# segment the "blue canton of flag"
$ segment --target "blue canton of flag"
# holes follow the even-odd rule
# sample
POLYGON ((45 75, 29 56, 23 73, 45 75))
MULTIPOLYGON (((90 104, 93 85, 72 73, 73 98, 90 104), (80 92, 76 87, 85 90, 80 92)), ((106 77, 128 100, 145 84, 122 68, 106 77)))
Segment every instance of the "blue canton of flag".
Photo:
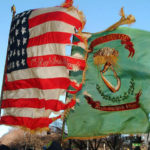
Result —
POLYGON ((26 69, 27 67, 27 61, 26 63, 27 58, 27 54, 26 49, 29 37, 28 24, 28 18, 31 12, 31 10, 27 11, 26 11, 15 16, 13 20, 12 21, 10 33, 9 38, 10 36, 9 41, 8 53, 7 60, 7 73, 11 73, 13 71, 22 69, 26 69))

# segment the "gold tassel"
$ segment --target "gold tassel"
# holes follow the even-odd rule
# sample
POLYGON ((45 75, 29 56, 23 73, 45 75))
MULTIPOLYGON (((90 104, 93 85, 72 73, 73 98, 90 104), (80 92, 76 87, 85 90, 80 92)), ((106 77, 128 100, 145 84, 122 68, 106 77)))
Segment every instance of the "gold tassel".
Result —
POLYGON ((121 19, 120 20, 111 26, 107 29, 104 31, 110 31, 114 30, 121 25, 122 25, 129 24, 127 25, 134 23, 136 21, 134 16, 132 15, 131 14, 126 17, 125 18, 125 14, 123 9, 122 7, 120 11, 121 19))

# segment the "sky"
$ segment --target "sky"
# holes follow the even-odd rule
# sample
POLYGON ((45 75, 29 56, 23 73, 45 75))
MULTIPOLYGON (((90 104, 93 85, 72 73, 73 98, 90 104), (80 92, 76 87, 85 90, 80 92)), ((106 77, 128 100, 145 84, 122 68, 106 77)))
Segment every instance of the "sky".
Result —
MULTIPOLYGON (((121 7, 124 7, 125 14, 127 15, 131 14, 135 16, 137 22, 127 27, 150 31, 150 21, 149 17, 150 13, 150 0, 74 0, 74 6, 76 7, 83 12, 86 18, 86 24, 84 30, 84 32, 89 32, 93 33, 101 31, 107 28, 119 20, 120 18, 119 14, 121 7)), ((1 90, 3 78, 4 67, 6 56, 7 47, 9 31, 12 17, 11 8, 13 4, 17 7, 16 8, 17 13, 30 9, 34 9, 38 8, 49 7, 58 6, 64 2, 64 0, 1 0, 0 3, 1 8, 0 9, 0 61, 0 90, 1 90)), ((0 137, 7 132, 8 132, 9 128, 5 126, 1 125, 0 126, 0 137)))

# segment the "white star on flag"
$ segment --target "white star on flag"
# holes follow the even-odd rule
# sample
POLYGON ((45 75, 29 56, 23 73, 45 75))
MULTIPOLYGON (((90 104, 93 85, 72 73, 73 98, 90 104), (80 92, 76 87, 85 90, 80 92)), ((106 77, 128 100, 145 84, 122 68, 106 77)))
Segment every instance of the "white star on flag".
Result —
POLYGON ((22 59, 21 63, 24 67, 25 65, 25 59, 22 59))
POLYGON ((27 40, 27 38, 23 38, 23 45, 26 44, 27 40))
POLYGON ((12 51, 10 51, 10 58, 12 55, 12 51))
POLYGON ((26 12, 22 13, 20 17, 22 17, 26 14, 24 13, 26 12))
POLYGON ((12 33, 15 29, 15 25, 14 25, 11 30, 12 33))
POLYGON ((19 25, 20 21, 21 20, 17 20, 16 26, 19 25))
POLYGON ((13 30, 13 28, 11 28, 10 32, 14 31, 13 30))
POLYGON ((15 32, 16 37, 19 33, 19 30, 16 29, 15 32))
POLYGON ((26 33, 26 28, 22 27, 22 31, 21 29, 22 35, 25 33, 26 33))
POLYGON ((11 45, 13 41, 11 40, 13 39, 10 39, 10 43, 11 45))
POLYGON ((25 55, 25 49, 22 49, 22 56, 25 55))
POLYGON ((20 56, 20 51, 18 49, 17 54, 17 56, 20 56))
POLYGON ((20 45, 20 40, 17 40, 18 48, 20 45))
POLYGON ((25 16, 22 21, 22 24, 25 23, 26 19, 25 16))
POLYGON ((16 62, 16 66, 19 67, 20 65, 18 59, 16 62))
POLYGON ((32 11, 31 10, 26 13, 27 14, 28 14, 32 11))
POLYGON ((14 57, 16 54, 16 50, 14 50, 13 55, 14 57))

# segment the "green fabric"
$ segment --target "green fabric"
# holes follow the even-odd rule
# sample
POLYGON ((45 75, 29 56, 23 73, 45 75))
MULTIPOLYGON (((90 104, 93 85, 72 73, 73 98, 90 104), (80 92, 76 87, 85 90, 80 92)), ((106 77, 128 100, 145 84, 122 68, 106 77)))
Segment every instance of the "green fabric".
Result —
MULTIPOLYGON (((150 92, 150 32, 135 29, 125 28, 118 28, 117 30, 103 33, 95 35, 94 34, 89 38, 88 42, 89 46, 91 42, 98 37, 113 33, 122 33, 128 35, 133 43, 134 44, 135 54, 133 58, 129 57, 128 58, 129 52, 121 43, 120 40, 113 41, 102 44, 95 47, 93 52, 89 54, 87 61, 88 67, 86 74, 86 81, 81 91, 77 94, 77 98, 81 102, 76 104, 75 109, 71 111, 67 118, 68 133, 68 137, 93 137, 112 134, 120 133, 124 134, 141 133, 145 133, 149 131, 149 124, 150 102, 149 94, 150 92), (119 52, 119 58, 114 68, 121 80, 121 87, 119 91, 113 94, 106 86, 101 78, 99 69, 93 62, 93 54, 103 47, 107 47, 114 48, 119 52), (87 91, 92 97, 96 101, 100 101, 101 105, 104 106, 118 105, 128 103, 135 102, 135 95, 140 91, 138 90, 142 90, 142 94, 140 97, 140 108, 130 110, 109 112, 111 111, 103 111, 97 110, 93 108, 88 104, 83 95, 84 91, 87 91), (97 83, 99 85, 103 94, 111 97, 111 100, 107 100, 102 96, 100 94, 96 88, 97 83), (129 87, 132 86, 133 94, 128 94, 128 98, 124 97, 128 92, 129 87), (120 96, 122 96, 119 101, 115 100, 120 96)), ((73 79, 75 79, 79 82, 81 82, 82 76, 82 72, 80 71, 78 72, 71 72, 70 76, 73 79)), ((105 76, 115 85, 116 81, 112 75, 112 71, 108 71, 105 76)), ((72 50, 72 54, 77 53, 84 54, 84 49, 74 46, 72 50)))

